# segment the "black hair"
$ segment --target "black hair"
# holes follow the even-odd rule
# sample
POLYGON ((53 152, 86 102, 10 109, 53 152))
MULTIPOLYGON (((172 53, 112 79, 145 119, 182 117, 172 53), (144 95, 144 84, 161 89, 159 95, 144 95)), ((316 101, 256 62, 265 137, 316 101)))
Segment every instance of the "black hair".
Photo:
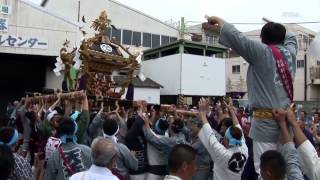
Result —
POLYGON ((261 164, 260 162, 260 167, 262 171, 267 170, 270 172, 275 179, 284 179, 286 175, 286 162, 284 158, 281 154, 281 153, 275 150, 270 150, 263 153, 260 158, 261 164))
POLYGON ((56 110, 59 115, 64 115, 64 110, 60 107, 58 106, 53 109, 56 110))
POLYGON ((286 33, 286 28, 281 24, 273 22, 268 22, 268 23, 264 25, 261 31, 261 35, 260 36, 262 40, 262 42, 268 45, 277 44, 282 44, 284 41, 286 33))
POLYGON ((4 145, 0 145, 0 180, 7 180, 9 178, 13 171, 15 162, 14 160, 14 156, 11 150, 8 146, 4 145))
POLYGON ((14 128, 10 127, 2 127, 0 130, 0 141, 2 141, 4 143, 9 143, 9 142, 12 138, 14 134, 15 130, 14 128))
POLYGON ((130 117, 129 119, 128 117, 127 124, 127 129, 129 130, 132 126, 135 120, 135 117, 130 117))
POLYGON ((231 126, 230 129, 230 133, 232 136, 234 138, 238 140, 241 140, 242 136, 242 132, 239 128, 235 126, 231 126))
POLYGON ((160 111, 161 107, 160 105, 154 105, 153 109, 158 112, 160 111))
POLYGON ((59 137, 63 135, 73 135, 75 130, 75 124, 69 117, 66 117, 62 118, 60 125, 57 132, 59 137))
POLYGON ((228 128, 232 126, 233 126, 233 122, 231 118, 225 118, 221 120, 218 126, 218 131, 220 132, 222 125, 225 125, 227 129, 228 128))
POLYGON ((10 121, 10 119, 7 115, 1 114, 0 115, 0 127, 2 127, 7 126, 10 121))
POLYGON ((177 134, 177 133, 181 132, 184 126, 184 123, 182 119, 175 119, 172 124, 171 127, 172 131, 177 134))
POLYGON ((308 114, 306 111, 302 110, 301 113, 305 113, 303 114, 307 116, 308 114))
POLYGON ((196 156, 196 150, 190 146, 188 145, 183 144, 179 144, 175 146, 174 146, 169 154, 168 163, 169 172, 171 173, 173 172, 177 172, 181 167, 184 162, 190 164, 195 160, 196 156))
MULTIPOLYGON (((161 131, 165 131, 168 129, 169 125, 169 122, 165 119, 161 118, 157 120, 158 126, 161 131)), ((161 133, 162 132, 157 132, 157 128, 155 132, 157 133, 161 133)))
POLYGON ((118 124, 116 120, 114 119, 108 118, 104 116, 103 118, 102 116, 103 122, 103 129, 104 133, 108 135, 112 135, 116 133, 114 132, 116 132, 118 128, 118 124))

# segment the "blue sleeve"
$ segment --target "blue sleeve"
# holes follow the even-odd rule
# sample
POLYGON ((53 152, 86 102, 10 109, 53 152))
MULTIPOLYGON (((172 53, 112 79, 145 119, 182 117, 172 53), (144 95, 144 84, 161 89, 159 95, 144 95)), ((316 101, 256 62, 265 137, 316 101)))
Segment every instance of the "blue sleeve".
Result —
POLYGON ((290 180, 304 180, 304 178, 300 169, 300 166, 299 159, 297 151, 294 146, 293 142, 289 142, 289 143, 283 145, 280 150, 281 153, 285 159, 287 163, 287 179, 290 180))
POLYGON ((159 137, 154 134, 150 128, 145 128, 144 130, 144 134, 147 141, 156 148, 160 151, 167 151, 177 144, 176 141, 172 138, 167 137, 163 136, 159 137))
POLYGON ((88 133, 89 137, 94 138, 98 136, 99 136, 99 132, 102 131, 103 122, 101 118, 101 114, 97 114, 94 118, 90 124, 88 128, 88 133))
POLYGON ((232 49, 245 59, 245 60, 251 64, 253 64, 259 59, 265 59, 263 58, 258 58, 265 54, 266 50, 268 49, 266 45, 261 42, 254 40, 250 39, 242 33, 239 31, 232 25, 226 22, 222 28, 220 35, 219 43, 227 47, 232 49))

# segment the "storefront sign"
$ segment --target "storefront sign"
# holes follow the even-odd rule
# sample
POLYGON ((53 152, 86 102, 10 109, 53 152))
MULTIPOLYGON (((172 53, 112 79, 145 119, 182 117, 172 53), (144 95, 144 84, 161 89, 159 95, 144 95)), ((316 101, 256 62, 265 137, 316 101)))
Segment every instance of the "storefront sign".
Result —
POLYGON ((11 13, 11 6, 2 4, 0 4, 0 14, 10 15, 11 13))
POLYGON ((9 23, 8 22, 8 18, 6 18, 0 17, 0 32, 8 32, 9 23))
POLYGON ((11 47, 23 48, 42 49, 48 49, 48 40, 43 38, 36 37, 32 37, 18 36, 4 34, 0 34, 0 46, 11 47))

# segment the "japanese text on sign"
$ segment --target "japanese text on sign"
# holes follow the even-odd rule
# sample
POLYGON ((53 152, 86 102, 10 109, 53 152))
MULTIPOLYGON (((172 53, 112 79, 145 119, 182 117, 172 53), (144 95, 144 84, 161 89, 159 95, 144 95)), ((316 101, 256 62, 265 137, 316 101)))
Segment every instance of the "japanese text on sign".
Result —
POLYGON ((9 25, 8 20, 7 18, 6 18, 0 17, 0 32, 7 32, 8 30, 8 25, 9 27, 8 23, 9 25))
POLYGON ((23 48, 43 49, 48 49, 48 40, 43 38, 35 37, 31 37, 17 36, 0 34, 0 46, 12 47, 23 48))
POLYGON ((2 14, 6 14, 7 15, 11 14, 11 7, 8 5, 0 4, 0 13, 2 14))

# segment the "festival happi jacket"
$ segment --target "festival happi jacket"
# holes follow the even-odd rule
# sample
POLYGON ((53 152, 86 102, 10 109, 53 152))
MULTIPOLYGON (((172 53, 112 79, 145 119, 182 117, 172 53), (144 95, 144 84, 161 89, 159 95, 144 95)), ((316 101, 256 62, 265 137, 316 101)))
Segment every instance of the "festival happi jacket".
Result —
MULTIPOLYGON (((87 146, 80 144, 79 144, 72 142, 67 142, 66 144, 62 144, 60 147, 62 148, 65 158, 74 169, 75 173, 83 171, 89 169, 92 164, 91 149, 87 146)), ((61 156, 61 155, 58 150, 55 150, 49 158, 47 164, 47 166, 45 172, 45 179, 48 180, 68 180, 72 174, 68 169, 68 166, 61 156)))
MULTIPOLYGON (((247 83, 249 106, 255 109, 264 109, 285 108, 289 107, 291 101, 285 89, 280 76, 278 72, 277 65, 272 49, 267 45, 261 42, 249 38, 243 34, 232 25, 226 22, 223 26, 220 33, 219 43, 233 50, 246 60, 249 66, 247 73, 247 83)), ((277 142, 279 135, 279 128, 277 124, 274 120, 266 119, 259 119, 258 121, 253 118, 249 135, 254 141, 269 142, 277 142)), ((284 44, 276 44, 275 46, 279 49, 285 60, 288 65, 292 80, 293 78, 294 80, 296 68, 297 40, 293 33, 288 32, 285 37, 284 44)))
MULTIPOLYGON (((213 171, 215 180, 237 180, 241 179, 241 176, 248 158, 248 149, 245 143, 245 139, 243 137, 241 146, 236 146, 228 148, 224 147, 217 139, 214 132, 210 127, 209 123, 203 124, 203 126, 198 135, 201 141, 208 151, 214 163, 214 167, 213 171)), ((242 130, 239 124, 235 126, 242 130)))

